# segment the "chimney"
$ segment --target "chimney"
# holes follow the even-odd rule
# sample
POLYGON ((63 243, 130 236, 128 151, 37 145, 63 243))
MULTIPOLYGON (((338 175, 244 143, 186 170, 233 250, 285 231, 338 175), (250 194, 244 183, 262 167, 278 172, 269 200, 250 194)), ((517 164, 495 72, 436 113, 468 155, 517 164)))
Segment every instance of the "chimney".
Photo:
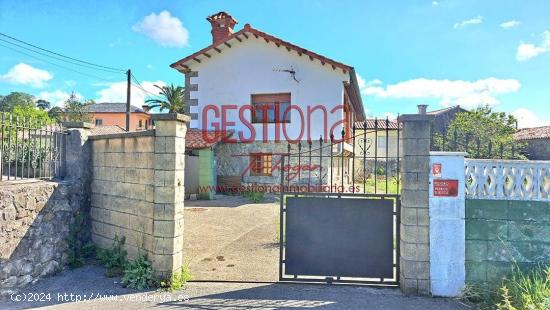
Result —
POLYGON ((211 32, 214 45, 215 43, 220 43, 224 40, 234 32, 233 30, 234 26, 239 22, 234 19, 231 15, 227 13, 222 11, 207 17, 207 19, 211 24, 212 28, 211 32))
POLYGON ((427 109, 428 105, 424 104, 420 104, 422 105, 417 105, 418 109, 418 114, 425 114, 427 113, 427 109))

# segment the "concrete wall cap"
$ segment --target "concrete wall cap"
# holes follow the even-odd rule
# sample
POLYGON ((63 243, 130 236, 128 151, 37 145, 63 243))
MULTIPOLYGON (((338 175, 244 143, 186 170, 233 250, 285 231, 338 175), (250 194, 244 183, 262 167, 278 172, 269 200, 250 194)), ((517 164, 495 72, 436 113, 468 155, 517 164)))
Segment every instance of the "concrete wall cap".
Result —
POLYGON ((159 120, 163 121, 168 120, 174 120, 183 122, 187 123, 190 122, 191 118, 190 116, 184 114, 174 113, 159 113, 157 114, 152 114, 152 120, 154 121, 159 120))
POLYGON ((95 128, 95 125, 91 123, 85 122, 76 122, 70 121, 68 122, 62 122, 62 125, 67 128, 78 128, 91 129, 95 128))
POLYGON ((451 152, 435 151, 431 151, 430 154, 432 156, 464 156, 464 157, 468 155, 468 153, 466 152, 451 152))
POLYGON ((118 133, 109 134, 97 135, 92 135, 87 138, 90 140, 113 139, 118 138, 130 138, 148 136, 154 136, 155 134, 155 130, 150 129, 150 130, 137 131, 118 133))

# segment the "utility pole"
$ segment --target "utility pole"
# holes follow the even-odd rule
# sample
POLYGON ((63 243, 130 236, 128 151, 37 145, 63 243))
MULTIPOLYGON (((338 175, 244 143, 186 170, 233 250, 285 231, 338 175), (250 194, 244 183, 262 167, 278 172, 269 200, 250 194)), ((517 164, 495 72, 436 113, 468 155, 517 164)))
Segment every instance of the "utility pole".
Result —
POLYGON ((131 98, 130 100, 131 92, 131 71, 129 68, 126 73, 127 73, 127 93, 126 112, 126 131, 130 131, 130 124, 131 106, 131 98))

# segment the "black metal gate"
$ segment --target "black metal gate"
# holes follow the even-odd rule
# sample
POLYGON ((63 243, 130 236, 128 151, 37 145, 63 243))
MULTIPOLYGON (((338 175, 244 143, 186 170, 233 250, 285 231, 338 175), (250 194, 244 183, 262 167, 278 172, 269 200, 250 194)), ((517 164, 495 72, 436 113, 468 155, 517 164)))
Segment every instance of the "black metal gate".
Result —
POLYGON ((67 133, 64 127, 59 123, 15 115, 8 112, 0 112, 0 182, 23 179, 38 178, 44 179, 61 178, 65 177, 65 163, 66 159, 65 155, 66 137, 67 133))
POLYGON ((399 166, 399 125, 386 119, 366 121, 354 127, 348 136, 342 131, 342 137, 337 142, 332 135, 329 141, 319 140, 317 148, 309 140, 304 148, 300 142, 296 144, 297 151, 292 153, 292 146, 288 145, 288 153, 282 156, 281 164, 280 217, 280 244, 279 281, 360 283, 392 286, 398 284, 399 266, 399 225, 400 221, 399 166))

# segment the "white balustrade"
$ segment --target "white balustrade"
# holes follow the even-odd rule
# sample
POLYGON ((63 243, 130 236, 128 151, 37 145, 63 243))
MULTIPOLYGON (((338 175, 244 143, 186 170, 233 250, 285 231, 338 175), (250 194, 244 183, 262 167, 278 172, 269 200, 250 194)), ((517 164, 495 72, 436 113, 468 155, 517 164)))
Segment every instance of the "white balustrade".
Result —
POLYGON ((550 161, 499 160, 497 159, 465 159, 465 177, 466 197, 473 199, 488 199, 519 200, 550 201, 550 161))

